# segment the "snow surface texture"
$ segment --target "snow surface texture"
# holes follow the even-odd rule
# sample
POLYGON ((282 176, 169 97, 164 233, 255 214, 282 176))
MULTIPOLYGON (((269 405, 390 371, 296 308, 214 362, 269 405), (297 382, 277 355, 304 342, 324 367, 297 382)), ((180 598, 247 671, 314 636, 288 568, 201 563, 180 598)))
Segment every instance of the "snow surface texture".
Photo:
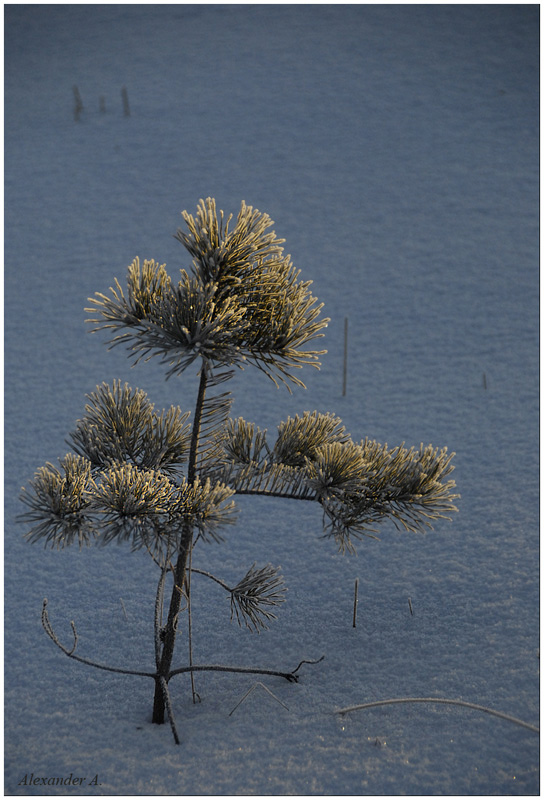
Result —
MULTIPOLYGON (((337 715, 340 707, 387 698, 438 696, 487 705, 538 726, 538 6, 190 6, 7 6, 5 10, 6 60, 5 442, 6 462, 6 657, 6 794, 201 795, 538 794, 538 735, 503 720, 455 706, 397 705, 337 715), (218 586, 194 577, 194 661, 292 669, 302 658, 326 657, 320 665, 302 667, 300 684, 262 679, 287 709, 258 687, 229 715, 258 676, 199 674, 195 684, 203 702, 192 705, 188 675, 174 678, 170 687, 183 745, 175 747, 169 727, 150 725, 153 685, 149 679, 103 673, 70 660, 57 650, 39 626, 42 598, 48 597, 51 620, 63 642, 70 642, 70 619, 78 625, 80 655, 121 666, 153 668, 152 615, 157 572, 147 556, 113 548, 50 552, 23 542, 18 495, 37 467, 68 452, 64 439, 84 410, 84 394, 117 377, 147 391, 159 409, 172 403, 191 409, 197 392, 194 374, 166 383, 158 362, 131 368, 123 350, 107 353, 100 336, 85 332, 86 297, 110 287, 136 255, 166 263, 172 276, 190 261, 173 234, 182 221, 179 214, 210 194, 224 210, 237 212, 242 199, 270 215, 294 260, 331 316, 322 371, 306 370, 307 390, 289 395, 249 368, 235 377, 235 412, 272 431, 279 421, 304 410, 336 411, 354 437, 410 446, 429 442, 455 451, 460 513, 424 536, 401 534, 383 525, 380 541, 364 540, 356 557, 339 555, 332 541, 322 540, 319 507, 299 502, 242 498, 240 522, 223 544, 196 548, 195 565, 236 581, 253 562, 281 564, 289 592, 276 623, 259 637, 228 623, 229 599, 218 586), (19 785, 29 775, 98 778, 97 787, 48 788, 19 785), (343 318, 349 317, 348 393, 342 397, 343 318), (358 627, 351 627, 354 578, 359 577, 358 627), (78 86, 84 107, 78 122, 73 115, 72 86, 78 86), (123 116, 121 87, 127 87, 131 116, 123 116)), ((177 664, 187 663, 186 635, 178 643, 177 664)))

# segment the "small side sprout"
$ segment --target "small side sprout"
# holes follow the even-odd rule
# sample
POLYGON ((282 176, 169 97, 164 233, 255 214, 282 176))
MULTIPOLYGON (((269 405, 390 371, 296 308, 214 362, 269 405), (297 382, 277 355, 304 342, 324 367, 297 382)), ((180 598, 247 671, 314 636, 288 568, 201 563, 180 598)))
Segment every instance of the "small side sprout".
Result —
POLYGON ((256 632, 267 627, 267 622, 276 619, 276 615, 270 609, 285 601, 285 589, 283 580, 277 569, 268 564, 258 570, 254 563, 244 577, 231 591, 231 620, 235 615, 240 627, 243 621, 249 629, 256 632))

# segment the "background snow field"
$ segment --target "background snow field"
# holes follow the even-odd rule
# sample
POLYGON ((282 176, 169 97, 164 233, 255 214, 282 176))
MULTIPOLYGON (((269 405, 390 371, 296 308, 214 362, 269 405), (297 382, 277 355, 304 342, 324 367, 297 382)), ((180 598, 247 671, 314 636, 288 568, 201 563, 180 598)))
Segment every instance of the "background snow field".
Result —
MULTIPOLYGON (((5 5, 5 733, 6 794, 65 794, 65 788, 21 786, 24 775, 98 778, 98 785, 70 787, 72 795, 210 795, 539 794, 539 741, 534 732, 485 714, 455 706, 397 705, 338 715, 338 708, 387 698, 437 696, 482 704, 539 725, 538 519, 538 202, 539 6, 533 5, 181 5, 5 5), (202 703, 193 706, 187 674, 172 679, 172 696, 183 745, 175 747, 169 727, 150 725, 153 681, 97 671, 65 658, 40 629, 42 599, 48 597, 51 621, 62 641, 70 641, 70 620, 77 622, 80 655, 119 666, 153 668, 152 618, 157 571, 147 555, 118 548, 50 552, 23 542, 18 494, 40 465, 66 455, 66 440, 96 384, 118 378, 147 391, 157 407, 193 407, 197 383, 193 373, 166 383, 158 362, 131 367, 123 349, 106 352, 101 335, 89 335, 85 325, 87 298, 121 280, 135 255, 165 263, 173 277, 190 259, 173 235, 182 222, 180 213, 210 195, 225 211, 237 213, 242 199, 268 214, 329 317, 322 371, 305 370, 306 389, 290 395, 250 368, 234 378, 235 413, 271 430, 290 415, 313 409, 338 413, 353 437, 410 446, 429 443, 455 451, 460 513, 424 536, 398 533, 391 524, 358 546, 358 556, 341 556, 322 533, 317 504, 242 497, 240 521, 222 545, 198 546, 193 564, 236 582, 253 563, 281 565, 289 593, 272 628, 258 636, 229 623, 229 597, 205 578, 193 578, 195 661, 292 670, 302 658, 325 660, 302 668, 298 685, 273 677, 263 682, 289 710, 258 688, 230 715, 256 676, 209 673, 195 677, 202 703), (341 396, 344 317, 349 319, 348 383, 341 396), (354 579, 359 579, 358 622, 351 627, 354 579), (72 87, 77 85, 85 108, 74 120, 72 87), (123 115, 121 87, 126 86, 131 115, 123 115)), ((185 630, 176 650, 179 665, 187 662, 185 630)))

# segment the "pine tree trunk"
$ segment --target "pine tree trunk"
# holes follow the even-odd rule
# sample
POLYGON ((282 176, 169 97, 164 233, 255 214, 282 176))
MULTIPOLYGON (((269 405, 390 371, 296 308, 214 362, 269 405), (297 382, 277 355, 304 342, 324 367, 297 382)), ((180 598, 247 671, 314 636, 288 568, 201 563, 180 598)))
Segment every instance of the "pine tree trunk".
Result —
MULTIPOLYGON (((189 526, 184 534, 175 569, 174 581, 165 632, 160 664, 158 672, 168 681, 174 652, 177 629, 178 616, 181 605, 182 595, 182 588, 184 583, 187 560, 192 541, 193 530, 189 526)), ((165 720, 165 701, 160 682, 156 678, 155 685, 155 691, 152 722, 158 724, 163 724, 165 720)))
MULTIPOLYGON (((167 621, 165 628, 164 640, 158 672, 168 683, 175 645, 178 619, 182 599, 187 563, 193 537, 193 527, 189 522, 184 529, 174 573, 174 581, 167 621)), ((195 411, 191 440, 187 478, 188 483, 193 483, 196 476, 196 465, 201 421, 207 381, 206 371, 203 364, 195 411)), ((155 690, 152 723, 163 724, 165 720, 165 699, 158 677, 155 681, 155 690)))

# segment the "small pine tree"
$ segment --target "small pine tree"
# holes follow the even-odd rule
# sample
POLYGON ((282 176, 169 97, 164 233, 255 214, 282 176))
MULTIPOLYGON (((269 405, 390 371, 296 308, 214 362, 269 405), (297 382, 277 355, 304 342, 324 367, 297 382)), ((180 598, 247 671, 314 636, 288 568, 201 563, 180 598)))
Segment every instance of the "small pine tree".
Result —
MULTIPOLYGON (((320 351, 305 348, 327 325, 308 282, 302 281, 271 228, 271 218, 243 202, 234 227, 211 198, 200 202, 195 217, 183 212, 186 228, 175 235, 192 257, 192 271, 182 270, 178 283, 171 280, 163 264, 135 259, 129 268, 126 292, 117 280, 109 295, 97 294, 92 300, 93 330, 111 330, 110 346, 124 344, 135 361, 159 356, 169 378, 196 364, 200 379, 193 417, 176 406, 158 413, 144 392, 119 383, 96 387, 70 437, 73 452, 63 457, 58 468, 48 463, 37 472, 21 496, 29 510, 21 517, 30 528, 27 540, 60 548, 76 543, 127 541, 134 548, 145 548, 160 569, 155 612, 155 671, 139 672, 108 667, 75 655, 77 632, 71 650, 60 643, 50 623, 45 600, 42 619, 46 632, 67 655, 100 668, 149 676, 155 683, 153 722, 163 724, 166 711, 178 742, 167 685, 173 675, 203 669, 233 669, 224 666, 172 668, 179 614, 185 597, 190 614, 190 573, 201 572, 221 584, 231 595, 231 617, 253 630, 263 629, 274 616, 272 609, 284 600, 282 578, 273 566, 252 567, 234 588, 192 565, 192 551, 198 541, 221 540, 221 530, 236 519, 235 495, 262 495, 315 501, 321 506, 325 535, 332 537, 342 551, 354 549, 354 541, 374 533, 376 525, 389 518, 397 526, 414 532, 455 511, 452 455, 431 445, 417 449, 392 448, 367 440, 354 442, 337 416, 309 411, 280 423, 274 443, 255 424, 230 417, 231 397, 223 385, 233 377, 236 369, 252 363, 276 384, 304 386, 296 372, 304 365, 319 366, 320 351), (166 623, 160 617, 167 575, 173 578, 166 623)), ((274 674, 296 681, 295 671, 243 670, 274 674)))

